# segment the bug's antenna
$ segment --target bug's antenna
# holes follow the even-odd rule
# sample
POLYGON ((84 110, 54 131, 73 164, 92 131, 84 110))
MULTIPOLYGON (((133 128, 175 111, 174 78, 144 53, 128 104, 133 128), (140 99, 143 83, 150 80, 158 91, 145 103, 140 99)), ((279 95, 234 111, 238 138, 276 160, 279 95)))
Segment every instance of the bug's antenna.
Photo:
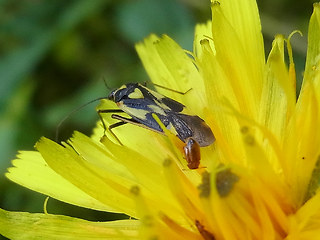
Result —
POLYGON ((108 90, 112 90, 108 85, 105 77, 103 77, 104 84, 105 86, 108 90))
POLYGON ((172 89, 158 84, 152 82, 153 85, 160 88, 173 92, 183 95, 187 94, 188 92, 192 90, 192 88, 191 88, 184 92, 172 89))
POLYGON ((107 97, 100 97, 95 99, 94 99, 80 106, 72 111, 59 122, 56 128, 55 141, 58 142, 59 135, 59 131, 62 124, 75 113, 83 108, 88 105, 99 100, 105 99, 107 97))

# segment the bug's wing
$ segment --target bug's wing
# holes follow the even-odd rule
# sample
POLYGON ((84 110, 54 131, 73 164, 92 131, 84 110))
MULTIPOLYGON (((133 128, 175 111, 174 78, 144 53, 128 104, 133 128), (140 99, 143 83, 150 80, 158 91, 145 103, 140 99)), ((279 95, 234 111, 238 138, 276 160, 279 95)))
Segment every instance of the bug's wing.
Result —
POLYGON ((156 129, 157 126, 152 124, 152 122, 148 122, 147 120, 146 124, 141 123, 141 121, 138 121, 133 118, 127 118, 120 115, 114 114, 113 113, 112 118, 116 119, 121 121, 109 126, 109 130, 110 130, 115 127, 120 126, 124 124, 129 123, 140 127, 154 131, 160 133, 164 134, 164 133, 160 128, 159 126, 159 129, 156 129), (161 131, 158 130, 160 129, 161 131), (146 125, 147 124, 149 125, 146 125))
POLYGON ((171 122, 172 122, 173 126, 177 129, 178 135, 178 136, 181 140, 185 142, 185 140, 189 137, 191 137, 198 142, 198 144, 202 147, 208 146, 212 144, 215 140, 215 138, 210 128, 204 121, 204 120, 197 116, 193 116, 184 114, 175 114, 174 117, 171 122))
POLYGON ((172 111, 178 113, 182 112, 185 107, 184 105, 170 98, 164 96, 164 97, 160 99, 160 103, 161 105, 165 105, 167 107, 172 111))
POLYGON ((184 143, 186 139, 193 136, 193 132, 191 128, 188 126, 188 122, 187 122, 182 118, 179 116, 183 114, 179 114, 172 112, 171 113, 167 113, 167 117, 170 124, 169 127, 167 127, 170 131, 174 133, 175 133, 184 143))
POLYGON ((185 107, 184 105, 178 102, 159 93, 152 90, 145 88, 147 87, 140 86, 139 90, 140 89, 144 96, 144 99, 148 99, 153 100, 154 104, 164 109, 165 110, 169 110, 177 113, 182 112, 185 107))
POLYGON ((165 126, 166 127, 168 127, 169 123, 169 122, 168 118, 164 115, 158 113, 152 112, 150 112, 145 114, 145 119, 136 119, 135 115, 134 117, 133 115, 132 118, 147 126, 149 128, 155 131, 160 132, 162 133, 163 131, 152 115, 152 113, 154 113, 158 116, 160 120, 165 126))
POLYGON ((159 132, 163 132, 160 126, 159 125, 152 116, 153 113, 155 113, 167 128, 167 126, 169 122, 163 109, 154 103, 153 99, 149 98, 148 99, 144 98, 145 99, 124 99, 120 102, 118 104, 119 107, 133 119, 142 125, 144 125, 148 128, 155 131, 159 132))

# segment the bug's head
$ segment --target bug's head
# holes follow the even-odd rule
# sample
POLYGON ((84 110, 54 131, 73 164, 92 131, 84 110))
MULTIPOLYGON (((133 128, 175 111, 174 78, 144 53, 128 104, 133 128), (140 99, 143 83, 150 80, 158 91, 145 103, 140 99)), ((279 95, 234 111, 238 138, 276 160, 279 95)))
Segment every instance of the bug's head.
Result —
POLYGON ((107 98, 112 101, 117 102, 122 101, 120 100, 128 98, 128 95, 134 91, 137 86, 138 85, 134 83, 131 83, 123 85, 121 87, 112 91, 111 92, 108 96, 107 98))

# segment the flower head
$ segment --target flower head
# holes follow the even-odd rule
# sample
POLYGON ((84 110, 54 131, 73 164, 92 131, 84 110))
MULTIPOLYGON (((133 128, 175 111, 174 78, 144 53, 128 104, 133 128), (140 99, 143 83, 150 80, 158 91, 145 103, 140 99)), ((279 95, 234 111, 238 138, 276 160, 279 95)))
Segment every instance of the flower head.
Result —
MULTIPOLYGON (((136 46, 137 51, 150 78, 156 84, 184 92, 191 88, 187 94, 181 95, 158 87, 159 92, 184 104, 192 112, 204 119, 213 131, 216 141, 210 146, 201 148, 201 166, 195 170, 188 169, 182 150, 183 142, 168 131, 165 136, 137 126, 115 127, 114 132, 122 145, 109 132, 105 134, 100 122, 90 138, 78 132, 66 143, 60 145, 43 137, 36 145, 37 152, 20 152, 6 176, 21 185, 68 203, 97 210, 124 213, 131 219, 111 222, 96 223, 68 217, 45 214, 14 213, 0 210, 0 234, 16 239, 22 234, 30 239, 35 236, 52 240, 58 234, 69 239, 92 238, 129 239, 311 239, 320 235, 320 196, 318 188, 320 157, 320 71, 320 4, 316 3, 310 21, 308 37, 308 49, 303 84, 298 99, 296 95, 296 79, 290 39, 277 34, 274 40, 271 51, 266 61, 257 6, 254 0, 238 1, 226 1, 212 2, 212 21, 196 26, 193 52, 186 52, 167 36, 160 37, 152 35, 136 46), (285 62, 285 45, 289 54, 289 64, 285 62), (9 227, 13 221, 16 227, 9 227)), ((114 102, 104 100, 97 109, 115 108, 114 102)), ((105 116, 104 121, 111 125, 114 120, 105 116)))

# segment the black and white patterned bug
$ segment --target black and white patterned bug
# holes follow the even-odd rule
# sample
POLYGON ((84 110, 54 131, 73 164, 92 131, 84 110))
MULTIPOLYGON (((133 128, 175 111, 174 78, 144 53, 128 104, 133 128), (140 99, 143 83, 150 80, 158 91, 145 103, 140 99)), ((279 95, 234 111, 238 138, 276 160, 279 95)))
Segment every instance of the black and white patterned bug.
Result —
POLYGON ((118 120, 118 122, 109 126, 108 128, 113 135, 117 138, 112 131, 113 128, 129 123, 137 125, 163 134, 163 131, 160 126, 151 114, 156 115, 167 129, 177 136, 181 141, 185 143, 184 149, 184 153, 190 169, 197 169, 200 163, 200 147, 205 147, 210 145, 216 140, 210 128, 203 119, 196 115, 192 115, 184 113, 186 107, 182 104, 157 92, 151 90, 139 83, 128 83, 113 91, 106 97, 116 103, 119 109, 102 109, 98 110, 99 115, 106 130, 106 127, 100 113, 112 113, 111 117, 118 120), (126 112, 131 118, 124 117, 115 113, 126 112))

